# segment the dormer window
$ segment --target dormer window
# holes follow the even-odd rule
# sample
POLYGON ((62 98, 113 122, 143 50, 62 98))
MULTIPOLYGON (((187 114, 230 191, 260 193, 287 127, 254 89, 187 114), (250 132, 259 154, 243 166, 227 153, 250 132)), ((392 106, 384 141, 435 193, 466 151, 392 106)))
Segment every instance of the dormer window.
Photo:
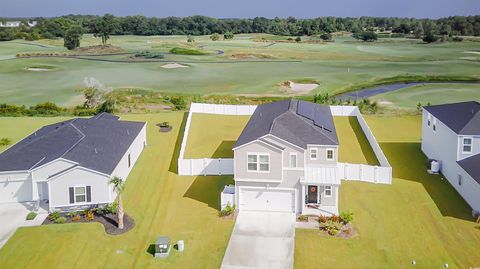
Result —
POLYGON ((472 151, 472 138, 470 137, 464 137, 463 139, 462 148, 462 152, 465 153, 471 153, 472 151))

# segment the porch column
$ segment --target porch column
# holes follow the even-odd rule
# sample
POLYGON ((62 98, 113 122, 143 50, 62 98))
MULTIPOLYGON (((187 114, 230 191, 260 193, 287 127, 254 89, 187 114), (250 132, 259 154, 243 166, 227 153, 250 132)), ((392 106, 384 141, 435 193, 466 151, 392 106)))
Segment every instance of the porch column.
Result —
POLYGON ((305 207, 305 187, 306 187, 305 185, 301 185, 302 193, 301 200, 302 202, 301 201, 302 209, 301 207, 302 214, 305 207))

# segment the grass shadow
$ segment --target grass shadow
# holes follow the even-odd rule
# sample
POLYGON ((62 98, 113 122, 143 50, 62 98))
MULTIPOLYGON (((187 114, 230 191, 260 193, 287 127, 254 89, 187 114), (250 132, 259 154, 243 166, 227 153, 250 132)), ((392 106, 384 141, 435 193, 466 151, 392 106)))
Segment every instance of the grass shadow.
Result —
POLYGON ((367 138, 360 125, 356 117, 348 117, 349 119, 349 123, 351 127, 360 146, 362 153, 364 156, 366 160, 368 165, 379 165, 379 163, 373 150, 369 143, 367 138))
POLYGON ((174 152, 173 152, 169 167, 169 171, 173 173, 178 173, 178 160, 180 152, 182 140, 186 125, 187 118, 188 116, 188 112, 184 112, 182 121, 178 132, 177 139, 175 145, 174 152))
POLYGON ((220 194, 223 190, 226 185, 234 184, 233 176, 197 176, 183 196, 206 204, 210 207, 219 210, 220 208, 220 194))
POLYGON ((148 253, 153 256, 155 256, 155 244, 150 244, 147 249, 147 253, 148 253))
POLYGON ((233 158, 233 151, 232 149, 236 141, 226 140, 224 141, 222 141, 213 154, 210 158, 233 158))
POLYGON ((405 143, 390 142, 386 143, 379 143, 393 168, 393 177, 416 182, 421 183, 432 199, 443 216, 448 216, 469 221, 473 221, 470 207, 450 184, 446 178, 442 175, 432 175, 427 173, 428 165, 427 158, 422 152, 420 143, 405 142, 405 143))

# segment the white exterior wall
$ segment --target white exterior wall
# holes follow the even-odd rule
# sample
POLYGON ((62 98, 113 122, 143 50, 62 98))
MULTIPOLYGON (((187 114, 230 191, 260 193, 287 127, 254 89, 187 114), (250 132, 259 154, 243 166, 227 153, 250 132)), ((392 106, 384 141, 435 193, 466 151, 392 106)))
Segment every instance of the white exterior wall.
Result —
MULTIPOLYGON (((433 131, 433 115, 431 115, 431 125, 427 126, 428 112, 429 111, 423 110, 422 117, 422 143, 421 148, 425 155, 430 159, 434 159, 440 161, 441 172, 455 189, 472 208, 476 210, 480 210, 480 185, 460 167, 457 163, 458 158, 460 157, 458 153, 462 146, 459 136, 439 120, 436 120, 436 131, 433 131), (462 179, 462 185, 458 185, 458 175, 461 175, 462 179)), ((474 148, 478 147, 478 139, 474 144, 474 148)))
POLYGON ((25 171, 20 171, 16 172, 0 172, 0 203, 17 202, 32 201, 32 181, 29 173, 25 171))
POLYGON ((89 204, 108 203, 112 201, 111 193, 109 191, 109 182, 110 178, 108 176, 88 170, 82 167, 77 167, 48 181, 50 197, 49 206, 51 210, 58 207, 80 206, 89 204), (76 186, 91 186, 91 203, 74 204, 70 204, 69 192, 69 188, 76 186))

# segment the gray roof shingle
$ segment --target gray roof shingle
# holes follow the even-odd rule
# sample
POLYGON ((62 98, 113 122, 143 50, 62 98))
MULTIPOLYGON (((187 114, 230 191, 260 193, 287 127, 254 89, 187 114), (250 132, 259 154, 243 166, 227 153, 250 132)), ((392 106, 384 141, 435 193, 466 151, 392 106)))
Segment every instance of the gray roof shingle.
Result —
POLYGON ((426 110, 456 133, 462 135, 480 135, 480 103, 475 101, 468 101, 470 102, 465 102, 428 106, 424 107, 426 110))
POLYGON ((88 119, 79 118, 57 123, 43 127, 0 154, 0 171, 13 171, 30 170, 37 167, 59 158, 62 158, 76 162, 83 167, 107 174, 111 174, 118 163, 126 152, 145 124, 145 122, 122 121, 116 116, 107 113, 103 113, 88 119))
POLYGON ((472 178, 480 184, 480 154, 477 154, 470 157, 464 159, 457 162, 472 178))
POLYGON ((308 144, 327 145, 338 145, 338 140, 330 108, 328 107, 305 101, 292 99, 259 105, 236 142, 234 148, 258 139, 263 136, 270 134, 280 138, 300 147, 306 149, 308 144))

